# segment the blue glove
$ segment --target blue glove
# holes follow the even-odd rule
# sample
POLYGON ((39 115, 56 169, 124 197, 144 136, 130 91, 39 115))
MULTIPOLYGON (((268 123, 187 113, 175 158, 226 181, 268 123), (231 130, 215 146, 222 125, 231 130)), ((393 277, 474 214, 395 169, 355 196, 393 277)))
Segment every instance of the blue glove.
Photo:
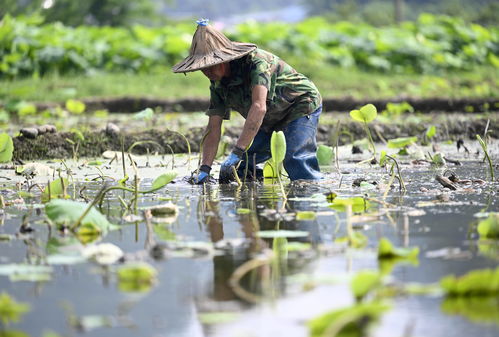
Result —
POLYGON ((211 167, 207 165, 202 165, 199 169, 197 173, 197 175, 194 171, 189 181, 189 183, 194 184, 202 184, 208 182, 209 180, 210 175, 211 167))
POLYGON ((219 178, 219 183, 228 183, 235 180, 233 166, 236 170, 240 162, 241 162, 243 154, 244 154, 244 150, 236 147, 222 164, 221 166, 219 178))

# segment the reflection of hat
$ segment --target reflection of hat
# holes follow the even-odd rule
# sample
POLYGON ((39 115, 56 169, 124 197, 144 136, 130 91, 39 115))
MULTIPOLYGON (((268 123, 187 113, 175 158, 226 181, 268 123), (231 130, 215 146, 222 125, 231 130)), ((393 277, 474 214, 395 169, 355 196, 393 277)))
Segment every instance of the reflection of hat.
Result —
POLYGON ((256 44, 235 42, 231 41, 222 33, 207 24, 207 19, 197 21, 198 26, 192 40, 189 56, 177 64, 172 69, 174 73, 184 73, 198 70, 237 59, 249 53, 257 48, 256 44))

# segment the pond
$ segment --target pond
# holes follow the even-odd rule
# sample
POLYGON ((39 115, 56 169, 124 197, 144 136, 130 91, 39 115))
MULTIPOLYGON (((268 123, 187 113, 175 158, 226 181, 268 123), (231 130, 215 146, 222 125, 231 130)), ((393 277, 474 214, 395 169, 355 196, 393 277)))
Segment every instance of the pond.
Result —
MULTIPOLYGON (((490 181, 488 167, 477 153, 479 144, 468 144, 471 153, 456 152, 455 144, 438 144, 446 156, 461 161, 461 166, 448 163, 446 168, 436 168, 425 162, 416 162, 410 157, 397 157, 407 192, 399 191, 399 183, 384 168, 364 162, 365 154, 351 155, 351 147, 341 146, 338 167, 325 165, 326 179, 318 183, 285 183, 286 200, 278 184, 270 182, 223 185, 192 186, 184 179, 195 165, 197 157, 178 156, 174 161, 178 177, 164 188, 139 197, 137 216, 126 204, 134 197, 131 192, 111 191, 103 200, 101 210, 115 227, 104 234, 91 239, 49 226, 38 187, 32 187, 33 196, 18 193, 37 183, 43 188, 59 173, 40 174, 27 180, 7 168, 0 171, 4 203, 0 233, 0 288, 17 301, 29 304, 29 309, 18 322, 3 326, 4 331, 17 331, 19 336, 277 336, 312 336, 306 322, 330 311, 351 306, 356 302, 350 286, 352 277, 366 270, 382 274, 382 284, 363 301, 381 301, 389 306, 371 332, 371 336, 497 336, 499 332, 498 296, 492 296, 493 305, 487 307, 488 299, 448 299, 438 287, 440 279, 451 274, 459 276, 473 270, 497 267, 499 258, 497 242, 482 244, 476 231, 476 225, 489 212, 498 212, 498 184, 490 181), (378 258, 378 244, 384 237, 397 247, 419 247, 418 256, 386 263, 378 258), (113 263, 99 263, 82 254, 86 248, 111 242, 125 253, 113 263), (122 267, 138 264, 153 269, 154 278, 125 280, 120 274, 122 267), (150 207, 170 202, 178 207, 178 214, 162 220, 144 211, 150 207), (443 175, 447 168, 468 184, 460 184, 455 191, 445 188, 434 179, 437 174, 443 175), (362 204, 334 205, 333 192, 338 200, 361 196, 362 204)), ((116 185, 123 176, 121 161, 97 163, 80 159, 76 162, 42 162, 73 182, 66 188, 72 199, 92 201, 104 184, 116 185)), ((135 160, 142 190, 150 188, 154 178, 172 168, 170 156, 137 156, 135 160)), ((493 159, 498 159, 497 141, 488 145, 493 159)), ((126 163, 127 174, 133 176, 133 168, 126 163)))

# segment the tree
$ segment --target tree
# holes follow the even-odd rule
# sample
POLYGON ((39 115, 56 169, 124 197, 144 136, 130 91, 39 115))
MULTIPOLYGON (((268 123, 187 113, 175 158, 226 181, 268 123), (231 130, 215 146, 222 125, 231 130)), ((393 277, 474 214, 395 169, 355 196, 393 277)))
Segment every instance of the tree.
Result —
POLYGON ((154 17, 155 9, 155 2, 151 0, 87 0, 83 1, 65 0, 2 0, 2 6, 0 6, 0 16, 2 17, 8 13, 12 15, 29 14, 39 13, 44 17, 46 22, 60 21, 66 25, 75 26, 84 24, 117 26, 128 25, 154 17))

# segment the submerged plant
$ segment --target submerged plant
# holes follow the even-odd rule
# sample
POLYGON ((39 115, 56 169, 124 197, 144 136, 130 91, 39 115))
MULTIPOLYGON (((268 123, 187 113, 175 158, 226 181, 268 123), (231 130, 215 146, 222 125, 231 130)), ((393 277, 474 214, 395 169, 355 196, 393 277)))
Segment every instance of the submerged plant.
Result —
POLYGON ((369 129, 368 124, 372 121, 377 117, 377 111, 376 107, 372 104, 367 104, 362 107, 358 110, 354 110, 350 111, 350 115, 353 120, 363 123, 364 128, 367 134, 370 145, 371 145, 374 156, 376 155, 376 151, 375 146, 371 133, 369 129))

